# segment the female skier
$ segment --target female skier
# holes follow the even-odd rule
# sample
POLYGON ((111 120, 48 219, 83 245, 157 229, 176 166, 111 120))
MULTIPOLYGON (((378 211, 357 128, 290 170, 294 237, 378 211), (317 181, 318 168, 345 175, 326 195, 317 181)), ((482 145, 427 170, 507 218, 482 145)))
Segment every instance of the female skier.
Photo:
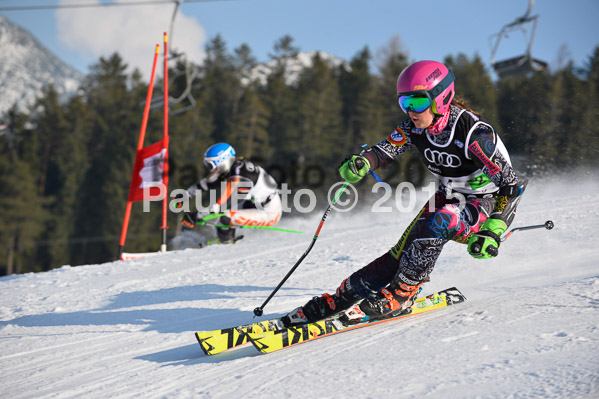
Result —
POLYGON ((209 147, 204 154, 204 164, 208 171, 207 176, 187 189, 188 198, 204 195, 210 198, 211 204, 202 210, 190 211, 185 213, 181 222, 184 228, 191 229, 207 215, 214 213, 224 213, 219 220, 220 227, 216 229, 218 239, 222 243, 233 243, 241 237, 235 237, 235 230, 232 226, 248 225, 257 226, 273 226, 280 220, 282 212, 281 201, 276 182, 263 168, 243 159, 237 159, 234 148, 226 143, 218 143, 209 147))
POLYGON ((399 106, 409 116, 387 138, 360 155, 348 155, 339 168, 341 177, 352 184, 360 181, 367 173, 388 163, 409 149, 416 147, 429 171, 439 180, 439 188, 432 199, 423 207, 396 244, 387 252, 344 280, 333 295, 327 294, 317 297, 283 317, 285 325, 317 321, 344 311, 345 322, 356 322, 393 316, 406 311, 413 303, 422 284, 426 282, 444 245, 450 240, 468 244, 469 254, 478 259, 485 259, 497 256, 501 237, 513 220, 525 184, 519 185, 506 148, 492 126, 471 110, 461 101, 454 99, 454 74, 444 64, 433 61, 418 61, 403 70, 396 81, 399 106))

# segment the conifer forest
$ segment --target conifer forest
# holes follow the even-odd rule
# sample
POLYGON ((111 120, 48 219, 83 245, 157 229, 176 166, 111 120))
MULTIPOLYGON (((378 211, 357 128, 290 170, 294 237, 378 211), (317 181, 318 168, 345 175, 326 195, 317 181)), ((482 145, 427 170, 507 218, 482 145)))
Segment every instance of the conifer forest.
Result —
MULTIPOLYGON (((220 35, 208 40, 204 64, 193 66, 197 72, 192 82, 170 70, 169 93, 175 98, 188 91, 184 99, 172 105, 169 120, 169 191, 190 186, 204 176, 203 153, 209 145, 225 141, 234 146, 238 154, 264 167, 280 184, 286 183, 291 190, 314 189, 324 210, 328 187, 339 180, 337 167, 347 154, 359 153, 363 144, 373 145, 384 139, 405 116, 397 104, 395 89, 397 75, 414 60, 397 47, 358 50, 344 65, 332 66, 315 53, 311 67, 304 68, 294 82, 287 81, 286 61, 300 52, 288 35, 276 41, 270 56, 275 67, 265 80, 252 79, 251 71, 258 63, 247 45, 230 50, 220 35)), ((11 132, 0 137, 0 275, 42 271, 66 265, 92 264, 115 260, 149 81, 137 71, 130 72, 121 55, 115 53, 92 64, 77 94, 64 102, 52 86, 46 87, 28 112, 14 107, 1 117, 11 132)), ((569 64, 517 78, 495 81, 489 66, 477 55, 451 54, 442 60, 456 75, 456 93, 495 127, 511 154, 515 169, 530 178, 568 170, 594 170, 599 162, 599 46, 583 65, 569 64)), ((141 204, 134 204, 127 240, 128 252, 156 251, 160 244, 161 207, 157 201, 149 213, 143 213, 141 204)), ((411 151, 378 173, 390 185, 406 182, 422 185, 429 177, 416 152, 411 151)), ((153 143, 162 139, 163 107, 156 107, 150 112, 145 143, 153 143)), ((169 213, 169 238, 176 234, 181 215, 169 213)), ((161 97, 161 74, 157 74, 154 97, 161 97)), ((359 182, 357 188, 369 193, 371 183, 359 182)))

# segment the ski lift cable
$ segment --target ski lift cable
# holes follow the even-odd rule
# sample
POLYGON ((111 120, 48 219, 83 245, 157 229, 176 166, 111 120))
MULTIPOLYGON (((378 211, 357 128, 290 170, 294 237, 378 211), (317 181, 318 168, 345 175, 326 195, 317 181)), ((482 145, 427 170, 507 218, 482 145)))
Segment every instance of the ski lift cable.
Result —
POLYGON ((127 1, 116 3, 74 3, 64 4, 42 5, 8 6, 0 6, 0 11, 29 11, 42 10, 57 9, 92 8, 107 7, 130 6, 144 6, 149 5, 170 4, 174 2, 180 3, 181 2, 192 3, 233 1, 231 0, 141 0, 139 1, 127 1))

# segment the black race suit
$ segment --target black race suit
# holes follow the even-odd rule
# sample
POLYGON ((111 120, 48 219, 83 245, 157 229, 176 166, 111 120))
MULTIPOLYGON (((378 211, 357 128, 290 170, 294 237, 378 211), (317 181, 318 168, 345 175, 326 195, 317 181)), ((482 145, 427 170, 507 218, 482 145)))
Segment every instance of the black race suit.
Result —
POLYGON ((333 296, 335 309, 325 309, 321 306, 304 306, 304 311, 309 319, 319 319, 348 308, 359 299, 372 297, 391 284, 417 286, 428 278, 443 247, 450 239, 465 244, 488 218, 501 218, 509 226, 513 219, 518 197, 512 194, 518 189, 518 181, 506 149, 493 127, 470 112, 452 105, 447 123, 442 132, 435 136, 429 133, 428 129, 417 129, 409 117, 384 140, 369 149, 365 154, 373 170, 391 161, 409 149, 417 148, 428 170, 440 181, 440 188, 420 211, 396 244, 387 252, 347 278, 333 296), (309 314, 312 309, 320 309, 312 312, 321 314, 309 314))

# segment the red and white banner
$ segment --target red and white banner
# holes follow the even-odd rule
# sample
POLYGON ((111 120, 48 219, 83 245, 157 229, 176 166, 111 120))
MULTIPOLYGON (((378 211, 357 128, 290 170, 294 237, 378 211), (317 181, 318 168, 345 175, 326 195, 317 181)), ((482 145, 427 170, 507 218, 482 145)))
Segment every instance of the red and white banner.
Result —
POLYGON ((155 199, 159 198, 161 185, 168 186, 168 137, 159 142, 143 148, 137 152, 134 165, 134 169, 129 194, 128 200, 132 202, 141 201, 144 199, 144 188, 147 195, 151 196, 155 199))

